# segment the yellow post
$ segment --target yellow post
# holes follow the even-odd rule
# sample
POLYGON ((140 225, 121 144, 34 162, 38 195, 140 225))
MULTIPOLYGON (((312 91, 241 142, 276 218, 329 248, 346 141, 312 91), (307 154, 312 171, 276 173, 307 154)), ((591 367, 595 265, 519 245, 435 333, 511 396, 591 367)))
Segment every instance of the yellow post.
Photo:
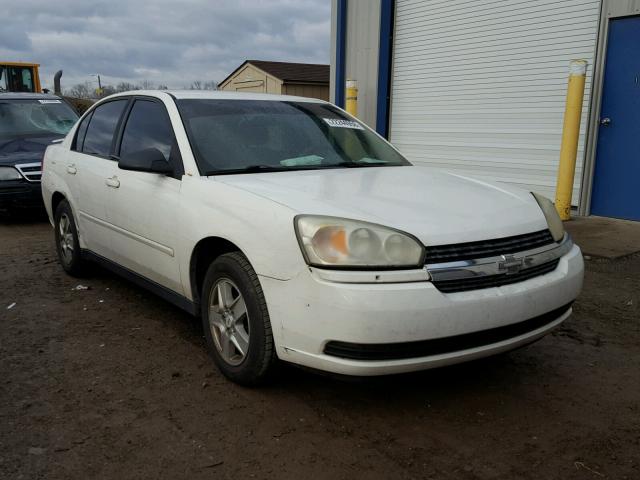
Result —
POLYGON ((357 82, 354 80, 346 80, 346 97, 345 108, 347 112, 351 115, 355 117, 357 116, 357 93, 358 95, 357 82))
POLYGON ((570 70, 564 118, 562 139, 557 181, 555 205, 561 220, 570 220, 570 213, 576 162, 577 151, 584 94, 587 62, 583 60, 573 60, 570 64, 570 70))

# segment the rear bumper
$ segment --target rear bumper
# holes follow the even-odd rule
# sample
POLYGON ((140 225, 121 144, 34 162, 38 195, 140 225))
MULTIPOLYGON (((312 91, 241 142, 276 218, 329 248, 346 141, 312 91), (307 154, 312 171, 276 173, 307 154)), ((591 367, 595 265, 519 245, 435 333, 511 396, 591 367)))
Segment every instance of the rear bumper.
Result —
POLYGON ((0 210, 10 211, 21 210, 35 210, 44 208, 41 189, 41 184, 38 182, 28 182, 21 179, 16 181, 6 181, 0 182, 0 210))
POLYGON ((348 375, 379 375, 406 372, 457 363, 510 350, 539 339, 569 317, 571 310, 569 306, 581 290, 583 278, 583 262, 579 247, 573 246, 570 251, 560 258, 556 270, 515 284, 455 293, 442 293, 429 281, 406 283, 374 284, 350 284, 325 281, 308 271, 289 281, 279 281, 264 277, 260 278, 269 308, 278 354, 281 359, 313 368, 348 375), (366 356, 358 358, 354 350, 364 351, 366 356), (351 347, 351 355, 343 353, 351 347))

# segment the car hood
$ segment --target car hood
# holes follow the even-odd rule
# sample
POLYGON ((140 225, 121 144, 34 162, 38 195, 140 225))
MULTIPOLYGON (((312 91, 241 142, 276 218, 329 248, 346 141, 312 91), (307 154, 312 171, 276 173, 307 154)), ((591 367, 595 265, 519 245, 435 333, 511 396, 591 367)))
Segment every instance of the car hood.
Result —
POLYGON ((218 176, 214 180, 248 191, 286 206, 298 213, 337 216, 377 223, 411 233, 427 245, 457 243, 503 237, 537 231, 547 228, 546 220, 532 195, 527 191, 504 185, 498 185, 421 166, 377 167, 281 172, 218 176))
POLYGON ((13 138, 0 137, 0 165, 13 165, 23 163, 38 162, 42 160, 45 150, 55 140, 63 139, 64 135, 47 135, 45 136, 28 136, 13 138))

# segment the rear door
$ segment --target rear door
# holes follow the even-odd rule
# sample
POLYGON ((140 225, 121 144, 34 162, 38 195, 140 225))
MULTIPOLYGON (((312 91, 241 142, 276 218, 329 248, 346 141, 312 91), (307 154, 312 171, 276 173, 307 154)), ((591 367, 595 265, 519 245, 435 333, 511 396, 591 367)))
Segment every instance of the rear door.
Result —
POLYGON ((180 202, 181 179, 184 170, 171 123, 164 104, 158 99, 147 97, 137 97, 131 105, 123 125, 116 150, 119 156, 132 155, 149 148, 158 148, 174 168, 174 175, 118 170, 112 187, 106 200, 108 220, 113 227, 111 232, 114 260, 121 265, 155 282, 179 293, 183 294, 176 245, 181 231, 180 202))
POLYGON ((118 171, 117 163, 111 156, 113 152, 115 135, 129 99, 120 98, 100 105, 88 116, 83 120, 78 129, 72 150, 66 160, 63 172, 67 178, 67 182, 74 193, 74 206, 79 226, 79 233, 84 247, 106 258, 111 258, 110 229, 108 224, 106 207, 109 187, 107 185, 109 181, 118 171))

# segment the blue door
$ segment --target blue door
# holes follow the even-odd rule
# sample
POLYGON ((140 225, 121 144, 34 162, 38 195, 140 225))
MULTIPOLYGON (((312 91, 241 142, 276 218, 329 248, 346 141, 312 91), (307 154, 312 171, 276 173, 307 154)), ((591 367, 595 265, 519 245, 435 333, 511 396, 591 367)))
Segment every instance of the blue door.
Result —
POLYGON ((597 150, 591 208, 591 214, 635 220, 640 220, 640 17, 613 19, 610 22, 597 150))

